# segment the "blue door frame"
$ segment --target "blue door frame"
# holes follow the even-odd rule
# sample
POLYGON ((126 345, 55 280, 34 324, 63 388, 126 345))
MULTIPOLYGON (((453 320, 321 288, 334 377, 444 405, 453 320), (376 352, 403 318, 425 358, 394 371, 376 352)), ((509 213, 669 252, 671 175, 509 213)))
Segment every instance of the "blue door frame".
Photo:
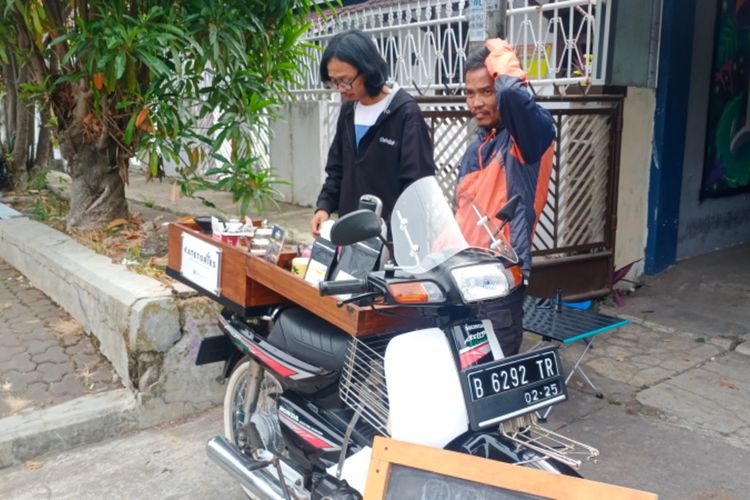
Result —
POLYGON ((695 0, 663 0, 658 77, 656 93, 656 104, 648 205, 648 232, 645 256, 645 274, 655 274, 665 269, 676 261, 685 140, 691 69, 695 8, 695 0))

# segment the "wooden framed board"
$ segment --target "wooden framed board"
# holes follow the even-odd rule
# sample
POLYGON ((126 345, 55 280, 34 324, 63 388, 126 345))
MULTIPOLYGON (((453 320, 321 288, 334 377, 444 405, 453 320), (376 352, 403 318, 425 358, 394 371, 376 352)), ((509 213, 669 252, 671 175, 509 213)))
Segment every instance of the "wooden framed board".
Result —
POLYGON ((377 436, 373 441, 372 455, 364 497, 365 500, 416 500, 451 499, 494 500, 504 499, 615 500, 656 500, 657 494, 538 470, 516 465, 512 465, 454 452, 407 443, 377 436))

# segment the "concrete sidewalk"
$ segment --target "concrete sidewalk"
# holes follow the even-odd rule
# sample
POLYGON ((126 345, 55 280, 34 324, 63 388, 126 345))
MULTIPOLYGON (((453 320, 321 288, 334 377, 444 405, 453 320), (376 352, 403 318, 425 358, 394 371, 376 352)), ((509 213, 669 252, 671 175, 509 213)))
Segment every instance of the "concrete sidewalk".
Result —
MULTIPOLYGON (((201 195, 216 206, 213 208, 207 207, 202 201, 178 196, 179 191, 178 187, 173 187, 175 180, 170 178, 163 181, 147 181, 142 173, 132 172, 130 176, 129 184, 126 188, 126 196, 131 204, 147 208, 155 208, 181 216, 218 215, 228 218, 238 216, 238 205, 232 202, 231 193, 202 191, 201 195)), ((269 223, 279 225, 287 230, 287 240, 295 243, 310 244, 313 240, 309 227, 309 221, 315 210, 311 207, 303 207, 287 203, 280 203, 278 209, 269 203, 264 213, 258 212, 252 205, 248 214, 251 218, 268 219, 269 223)), ((317 191, 320 186, 310 186, 309 189, 317 191)))

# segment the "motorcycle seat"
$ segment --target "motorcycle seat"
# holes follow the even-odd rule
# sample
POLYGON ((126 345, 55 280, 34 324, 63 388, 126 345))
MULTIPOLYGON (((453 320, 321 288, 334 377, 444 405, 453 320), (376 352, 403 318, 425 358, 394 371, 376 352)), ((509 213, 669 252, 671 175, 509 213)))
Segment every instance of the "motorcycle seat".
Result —
POLYGON ((298 307, 292 307, 281 311, 267 339, 269 343, 291 355, 307 363, 327 369, 337 371, 343 366, 347 344, 351 338, 347 333, 306 310, 298 307))

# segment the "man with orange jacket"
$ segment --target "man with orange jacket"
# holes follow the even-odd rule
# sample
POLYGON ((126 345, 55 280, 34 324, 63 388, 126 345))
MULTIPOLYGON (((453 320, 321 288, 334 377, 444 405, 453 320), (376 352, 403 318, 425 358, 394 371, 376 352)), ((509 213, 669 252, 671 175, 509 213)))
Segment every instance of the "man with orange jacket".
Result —
MULTIPOLYGON (((535 102, 529 91, 526 76, 513 50, 506 41, 498 39, 487 40, 485 47, 467 57, 465 73, 465 93, 468 107, 478 126, 477 137, 469 146, 461 162, 455 196, 456 217, 468 242, 475 246, 487 248, 490 242, 487 232, 476 224, 478 220, 474 206, 498 227, 501 222, 494 217, 508 199, 519 193, 521 199, 513 218, 504 229, 506 238, 519 256, 524 275, 528 276, 531 269, 531 249, 535 225, 546 202, 554 149, 555 127, 550 113, 535 102)), ((510 306, 487 311, 506 356, 518 353, 522 338, 521 318, 525 288, 521 287, 516 296, 507 301, 510 306)))

